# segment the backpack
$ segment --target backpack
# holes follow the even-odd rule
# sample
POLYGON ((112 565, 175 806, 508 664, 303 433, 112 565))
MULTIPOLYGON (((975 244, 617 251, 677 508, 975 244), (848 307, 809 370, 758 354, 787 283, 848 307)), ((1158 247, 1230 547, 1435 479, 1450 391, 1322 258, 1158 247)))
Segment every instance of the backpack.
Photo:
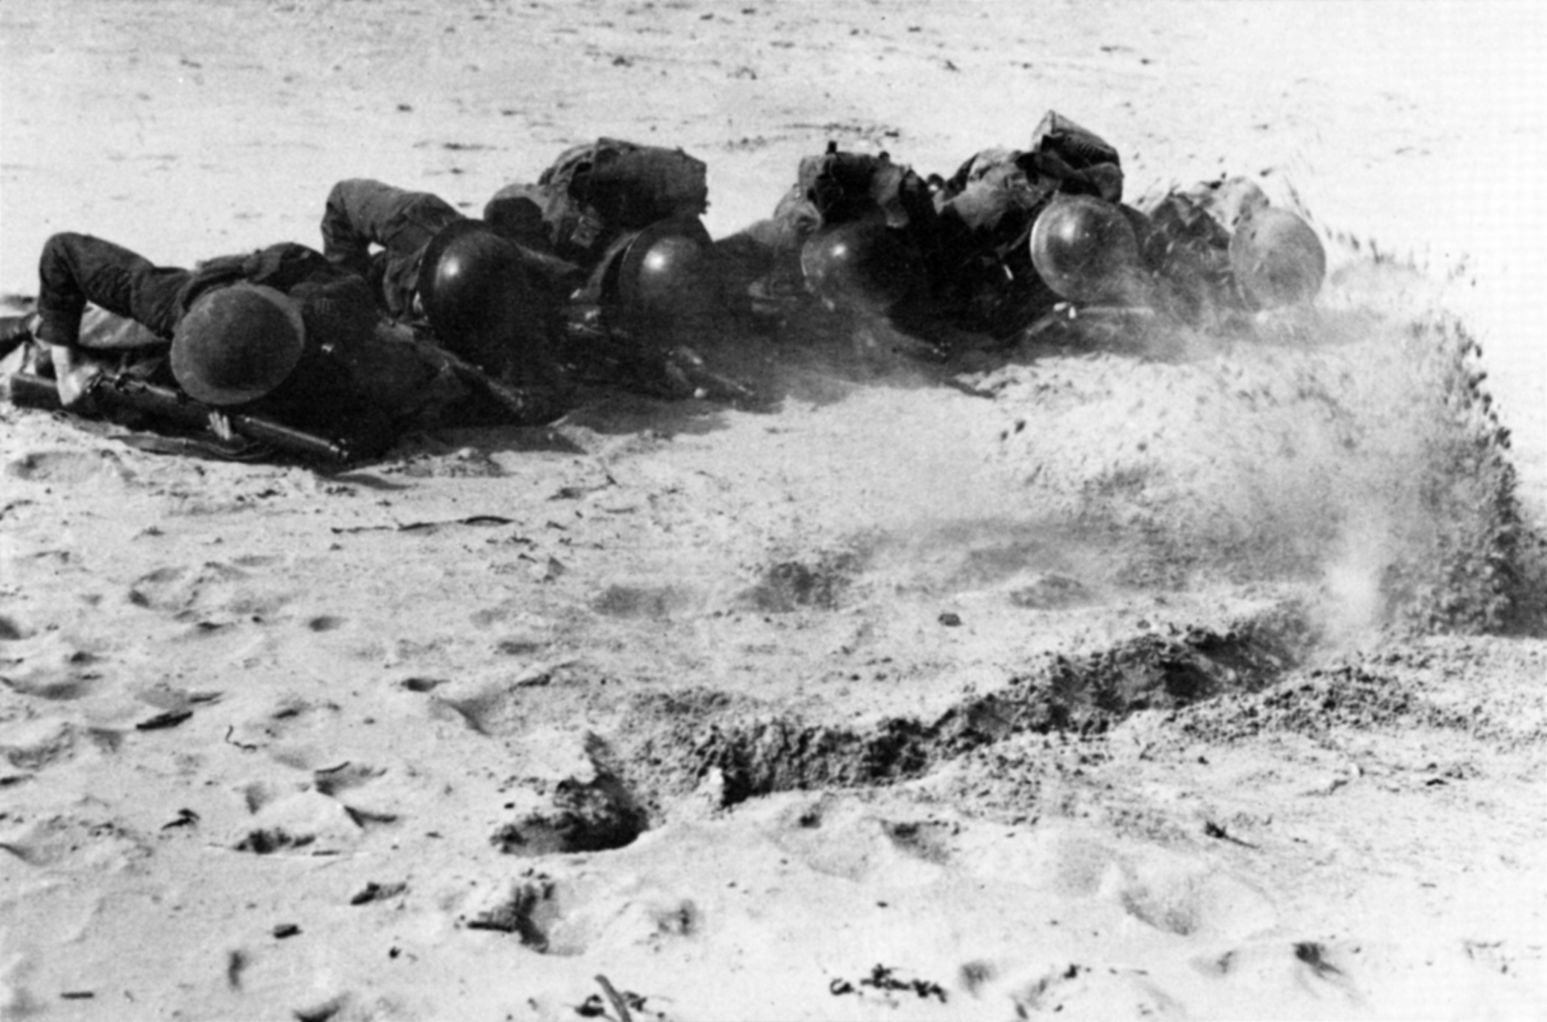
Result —
POLYGON ((938 194, 940 231, 948 262, 958 262, 974 256, 1002 259, 1027 237, 1036 216, 1056 191, 1056 185, 1031 172, 1022 163, 1023 153, 1001 149, 988 149, 974 155, 961 166, 938 194))
POLYGON ((774 214, 801 242, 821 226, 845 223, 876 216, 883 217, 888 227, 905 232, 918 241, 931 237, 935 215, 928 184, 908 166, 893 163, 886 151, 876 155, 839 151, 836 142, 830 142, 823 154, 802 158, 798 167, 797 183, 783 198, 774 214))
POLYGON ((1036 218, 1057 193, 1094 195, 1116 203, 1121 197, 1122 175, 1117 151, 1100 137, 1054 111, 1047 112, 1033 132, 1029 150, 986 149, 967 159, 934 195, 938 210, 937 298, 952 308, 962 325, 996 334, 1009 333, 1058 299, 1038 277, 1032 265, 1028 241, 1036 218))
POLYGON ((771 250, 771 268, 761 289, 773 293, 800 293, 804 291, 800 257, 803 244, 822 227, 877 217, 918 252, 927 266, 934 257, 936 215, 928 183, 908 166, 894 163, 886 151, 877 155, 840 151, 832 140, 822 154, 802 158, 798 166, 797 181, 781 199, 768 223, 758 226, 762 243, 771 250))
POLYGON ((1090 194, 1117 204, 1121 200, 1123 179, 1119 155, 1116 149, 1099 136, 1051 109, 1046 113, 1033 132, 1028 155, 1030 164, 1035 172, 1058 181, 1058 190, 1071 194, 1090 194))
POLYGON ((950 225, 943 228, 949 233, 964 233, 977 239, 977 246, 1004 253, 1028 234, 1037 214, 1056 193, 1094 195, 1114 203, 1121 200, 1122 176, 1118 152, 1095 134, 1053 111, 1048 112, 1033 132, 1030 150, 988 149, 972 156, 945 182, 935 199, 950 225))
POLYGON ((566 150, 540 176, 536 186, 509 185, 490 200, 490 208, 497 208, 502 200, 526 201, 539 207, 549 241, 557 254, 589 270, 600 261, 617 238, 663 220, 698 218, 707 208, 706 164, 680 150, 641 145, 616 139, 604 138, 566 150))

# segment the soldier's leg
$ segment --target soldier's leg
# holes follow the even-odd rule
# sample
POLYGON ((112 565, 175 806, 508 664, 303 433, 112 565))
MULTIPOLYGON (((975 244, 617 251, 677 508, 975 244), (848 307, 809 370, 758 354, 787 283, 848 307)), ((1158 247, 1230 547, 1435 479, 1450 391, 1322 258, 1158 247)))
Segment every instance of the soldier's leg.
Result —
POLYGON ((336 264, 369 278, 369 247, 375 243, 399 258, 416 255, 443 227, 466 218, 445 201, 430 193, 409 191, 371 179, 347 179, 336 184, 329 193, 321 226, 325 255, 336 264))
POLYGON ((37 307, 40 339, 54 346, 74 347, 80 343, 82 318, 88 302, 120 317, 134 320, 162 338, 171 336, 180 314, 178 297, 191 275, 186 269, 153 266, 147 259, 117 244, 83 234, 60 232, 46 241, 39 263, 40 288, 37 307))
POLYGON ((180 316, 179 296, 191 275, 186 269, 155 266, 145 258, 121 246, 84 234, 63 233, 52 236, 45 244, 39 263, 38 338, 48 345, 61 400, 67 407, 78 405, 100 367, 99 360, 88 356, 81 344, 82 320, 89 303, 117 316, 135 321, 160 337, 171 337, 180 316))

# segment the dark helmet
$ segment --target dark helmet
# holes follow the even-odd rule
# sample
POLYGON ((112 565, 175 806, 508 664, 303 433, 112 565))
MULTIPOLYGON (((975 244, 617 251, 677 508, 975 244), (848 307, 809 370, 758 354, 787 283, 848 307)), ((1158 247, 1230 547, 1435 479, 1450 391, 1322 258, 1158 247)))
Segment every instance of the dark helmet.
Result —
POLYGON ((1310 225, 1294 212, 1266 206, 1256 210, 1241 220, 1230 243, 1229 254, 1231 269, 1245 297, 1263 309, 1312 300, 1321 287, 1326 270, 1326 255, 1323 245, 1310 225))
POLYGON ((1049 288, 1062 298, 1076 302, 1133 301, 1142 285, 1139 243, 1132 221, 1118 205, 1091 196, 1063 195, 1056 196, 1038 216, 1030 234, 1030 250, 1033 267, 1049 288))
POLYGON ((862 220, 820 229, 804 242, 800 255, 800 264, 808 289, 830 306, 855 309, 875 314, 884 314, 915 291, 922 284, 923 274, 920 259, 912 247, 880 220, 862 220))
POLYGON ((671 219, 649 226, 633 237, 618 257, 608 296, 609 315, 626 327, 648 332, 664 330, 675 332, 707 327, 718 313, 722 303, 722 289, 710 237, 699 219, 671 219))
POLYGON ((418 296, 436 338, 446 347, 492 373, 501 373, 539 333, 545 313, 538 293, 526 271, 516 246, 480 221, 468 219, 452 223, 432 239, 422 258, 417 281, 418 296))
POLYGON ((180 387, 197 401, 219 406, 242 404, 263 397, 280 385, 298 365, 305 348, 305 332, 299 305, 271 287, 240 282, 206 292, 197 297, 175 328, 170 353, 171 370, 180 387))

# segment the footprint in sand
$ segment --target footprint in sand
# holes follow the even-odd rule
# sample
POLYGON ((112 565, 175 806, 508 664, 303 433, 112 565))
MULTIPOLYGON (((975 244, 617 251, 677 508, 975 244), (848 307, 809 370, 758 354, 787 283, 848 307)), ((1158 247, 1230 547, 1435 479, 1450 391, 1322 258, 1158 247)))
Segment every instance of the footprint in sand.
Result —
POLYGON ((513 934, 522 944, 540 954, 567 957, 600 951, 646 947, 658 950, 663 943, 699 938, 705 930, 706 913, 693 899, 670 887, 660 887, 640 876, 628 876, 607 881, 593 876, 554 878, 541 874, 483 896, 465 918, 467 927, 513 934))
POLYGON ((127 482, 134 480, 133 473, 124 467, 118 455, 111 451, 52 450, 26 453, 8 462, 5 467, 5 474, 13 478, 34 482, 70 484, 106 478, 127 482))
POLYGON ((163 566, 143 575, 130 584, 128 602, 143 608, 169 612, 179 620, 196 618, 213 611, 243 617, 269 618, 291 601, 290 594, 266 591, 264 580, 233 564, 206 562, 196 569, 183 566, 163 566))
POLYGON ((0 676, 0 684, 19 694, 51 701, 72 701, 90 696, 98 690, 102 683, 101 675, 95 672, 64 673, 42 669, 35 669, 21 674, 0 676))
POLYGON ((362 787, 384 774, 387 769, 362 763, 345 762, 340 764, 321 768, 313 771, 313 781, 316 789, 325 795, 336 796, 339 792, 362 787))
POLYGON ((326 746, 290 738, 294 732, 315 734, 327 732, 337 721, 341 706, 329 700, 310 700, 295 696, 280 698, 266 710, 249 715, 233 723, 225 739, 228 743, 247 751, 266 750, 269 757, 293 769, 309 772, 329 762, 337 763, 337 752, 329 752, 326 746))
POLYGON ((1365 1004, 1351 964, 1356 961, 1346 950, 1314 941, 1286 941, 1278 939, 1265 939, 1200 956, 1191 963, 1200 973, 1261 991, 1278 990, 1286 996, 1286 1005, 1293 1005, 1295 998, 1304 997, 1315 1003, 1341 1000, 1351 1008, 1365 1004))
POLYGON ((1013 606, 1027 609, 1054 610, 1084 605, 1093 602, 1095 597, 1091 590, 1078 580, 1067 576, 1052 573, 1039 576, 1035 579, 1010 591, 1008 599, 1013 606))
POLYGON ((150 607, 157 606, 164 593, 168 592, 176 582, 187 574, 187 569, 175 567, 163 567, 154 570, 140 577, 131 584, 128 596, 129 601, 137 606, 150 607))
POLYGON ((951 825, 940 821, 890 819, 878 815, 857 801, 829 794, 796 803, 782 813, 771 837, 777 846, 817 872, 856 881, 883 874, 891 884, 906 886, 932 882, 952 859, 951 825))
POLYGON ((80 727, 56 718, 41 717, 0 726, 0 756, 13 767, 25 771, 36 772, 75 757, 82 746, 82 740, 90 738, 80 727))
POLYGON ((39 631, 0 617, 0 641, 11 635, 0 659, 0 685, 20 695, 50 701, 73 701, 93 694, 102 685, 104 656, 79 647, 73 639, 58 631, 39 631))
MULTIPOLYGON (((343 804, 316 791, 291 794, 260 803, 251 820, 232 834, 230 845, 234 850, 264 855, 280 852, 299 852, 303 854, 330 854, 351 849, 358 844, 364 829, 343 804)), ((249 807, 254 802, 249 796, 249 807)))
POLYGON ((1130 916, 1157 929, 1180 936, 1237 938, 1264 931, 1277 922, 1277 912, 1268 897, 1251 885, 1220 871, 1193 866, 1183 869, 1140 869, 1127 873, 1114 892, 1120 905, 1130 916))
POLYGON ((64 815, 21 825, 0 834, 0 850, 32 866, 88 872, 111 872, 152 854, 150 846, 143 836, 125 829, 110 821, 95 821, 64 815))
POLYGON ((594 610, 605 616, 620 618, 642 618, 665 619, 691 604, 691 596, 676 587, 665 586, 615 584, 609 586, 593 599, 592 604, 594 610))

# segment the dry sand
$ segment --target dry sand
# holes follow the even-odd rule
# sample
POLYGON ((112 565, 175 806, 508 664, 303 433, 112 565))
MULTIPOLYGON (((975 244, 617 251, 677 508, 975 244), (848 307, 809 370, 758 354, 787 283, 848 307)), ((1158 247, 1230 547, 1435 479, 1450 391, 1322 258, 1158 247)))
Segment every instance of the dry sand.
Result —
POLYGON ((331 182, 362 175, 435 191, 473 212, 503 182, 530 178, 566 145, 604 134, 680 145, 709 162, 715 235, 767 214, 803 156, 832 138, 942 172, 982 146, 1022 142, 1048 107, 1096 128, 1122 150, 1131 194, 1227 172, 1247 173, 1315 218, 1334 259, 1319 318, 1273 330, 1263 342, 1168 337, 1167 358, 1041 350, 947 388, 905 374, 861 383, 806 369, 773 413, 607 396, 545 429, 461 431, 412 438, 383 462, 342 474, 161 457, 41 412, 0 411, 0 1017, 117 1019, 890 1018, 1547 1018, 1547 656, 1530 535, 1547 523, 1547 360, 1543 354, 1542 61, 1547 19, 1535 4, 473 3, 78 1, 0 8, 0 291, 33 293, 35 253, 53 230, 89 230, 172 264, 285 239, 311 242, 331 182))

